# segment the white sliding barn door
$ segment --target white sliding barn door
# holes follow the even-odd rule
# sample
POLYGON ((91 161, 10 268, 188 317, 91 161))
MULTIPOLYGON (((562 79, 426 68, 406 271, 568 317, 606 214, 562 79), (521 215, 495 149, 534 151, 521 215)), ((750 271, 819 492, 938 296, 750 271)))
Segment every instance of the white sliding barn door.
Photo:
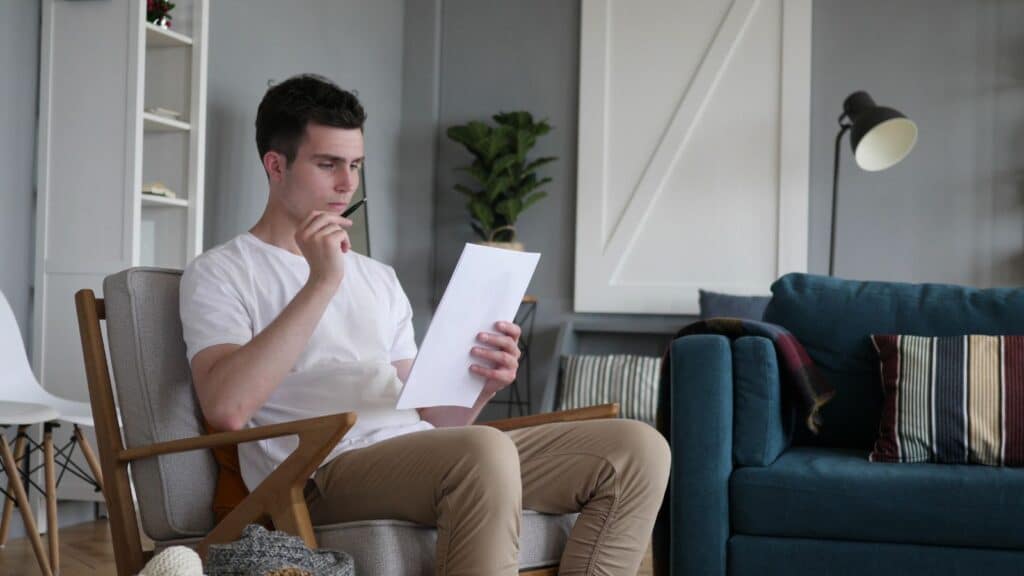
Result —
POLYGON ((811 0, 586 0, 582 1, 575 310, 591 312, 696 314, 698 288, 745 294, 767 294, 771 282, 785 272, 805 270, 807 255, 810 86, 811 0))

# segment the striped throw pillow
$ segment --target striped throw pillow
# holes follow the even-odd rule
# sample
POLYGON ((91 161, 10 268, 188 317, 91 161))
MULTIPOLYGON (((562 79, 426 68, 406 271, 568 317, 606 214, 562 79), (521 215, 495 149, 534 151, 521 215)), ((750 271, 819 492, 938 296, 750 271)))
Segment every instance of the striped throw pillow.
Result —
POLYGON ((620 405, 620 417, 644 421, 654 425, 656 416, 661 358, 633 355, 569 355, 563 357, 562 377, 559 410, 571 409, 616 402, 620 405))
POLYGON ((1024 336, 994 336, 974 335, 947 337, 929 337, 898 335, 873 335, 872 339, 880 358, 884 399, 879 436, 870 455, 871 462, 932 462, 956 464, 981 464, 997 466, 1024 466, 1024 336))

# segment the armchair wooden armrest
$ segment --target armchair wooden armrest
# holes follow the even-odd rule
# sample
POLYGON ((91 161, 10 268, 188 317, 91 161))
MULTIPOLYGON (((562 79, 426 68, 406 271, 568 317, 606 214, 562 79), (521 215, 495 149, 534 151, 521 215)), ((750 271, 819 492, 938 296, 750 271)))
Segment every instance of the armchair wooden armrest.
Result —
POLYGON ((576 421, 617 417, 619 409, 619 403, 612 403, 582 408, 546 413, 487 422, 482 424, 504 431, 550 423, 576 421))
POLYGON ((197 552, 205 559, 209 545, 237 540, 246 525, 266 516, 271 518, 276 529, 300 536, 311 549, 317 546, 304 495, 305 482, 357 420, 355 413, 342 413, 327 416, 241 430, 217 433, 126 449, 119 452, 118 460, 124 462, 161 455, 200 449, 206 449, 295 434, 299 436, 299 444, 295 451, 228 514, 198 545, 197 552))

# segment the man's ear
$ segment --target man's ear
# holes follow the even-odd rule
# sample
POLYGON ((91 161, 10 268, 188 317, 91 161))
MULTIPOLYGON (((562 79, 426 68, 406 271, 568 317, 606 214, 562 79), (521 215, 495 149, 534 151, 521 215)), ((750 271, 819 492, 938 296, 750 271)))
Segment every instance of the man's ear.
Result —
POLYGON ((263 165, 270 181, 273 182, 280 182, 283 180, 287 166, 287 160, 285 156, 278 152, 271 150, 266 153, 263 157, 263 165))

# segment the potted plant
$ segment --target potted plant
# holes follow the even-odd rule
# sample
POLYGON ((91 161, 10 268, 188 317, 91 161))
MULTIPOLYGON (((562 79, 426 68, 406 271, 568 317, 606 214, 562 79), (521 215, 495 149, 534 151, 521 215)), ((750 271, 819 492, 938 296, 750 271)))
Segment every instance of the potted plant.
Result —
POLYGON ((453 187, 466 197, 466 207, 470 216, 470 225, 480 238, 482 244, 518 250, 524 247, 517 240, 515 224, 522 212, 546 196, 539 188, 551 181, 550 177, 539 178, 536 169, 557 159, 556 157, 543 157, 528 161, 527 156, 539 137, 552 130, 546 121, 535 122, 529 111, 500 112, 493 117, 495 125, 477 121, 450 127, 446 132, 450 139, 464 146, 473 158, 473 163, 458 169, 469 174, 475 181, 472 186, 457 184, 453 187))
POLYGON ((172 18, 170 13, 176 5, 168 0, 147 0, 147 10, 146 21, 165 29, 170 28, 172 18))

